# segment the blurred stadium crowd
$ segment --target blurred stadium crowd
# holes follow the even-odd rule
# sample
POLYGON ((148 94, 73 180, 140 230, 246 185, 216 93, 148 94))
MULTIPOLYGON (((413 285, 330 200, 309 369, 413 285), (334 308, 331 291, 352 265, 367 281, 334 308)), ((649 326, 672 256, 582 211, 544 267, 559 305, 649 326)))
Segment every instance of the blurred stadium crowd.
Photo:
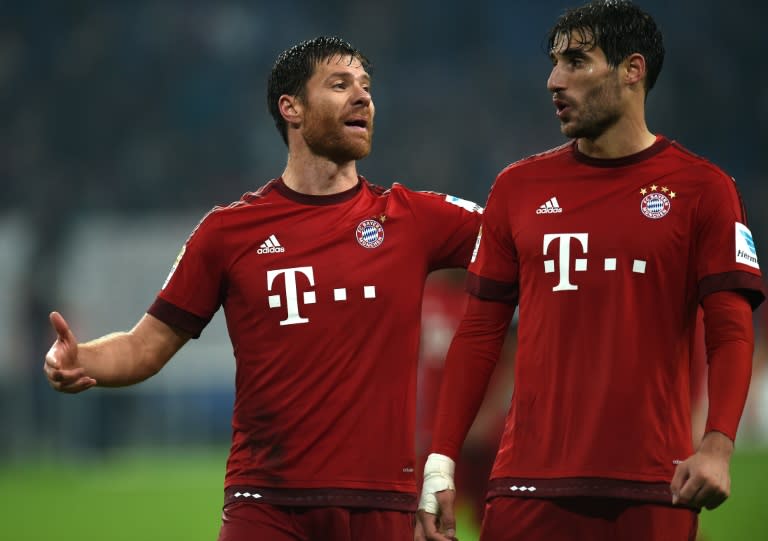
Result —
MULTIPOLYGON (((541 45, 548 26, 570 2, 564 0, 463 2, 459 0, 392 1, 228 0, 0 1, 0 182, 0 423, 7 428, 0 442, 0 457, 11 460, 53 450, 100 454, 118 447, 193 444, 227 446, 234 367, 220 315, 198 343, 191 344, 156 379, 134 389, 90 392, 76 398, 58 395, 47 387, 39 367, 53 337, 46 319, 52 309, 62 310, 74 323, 80 340, 132 325, 152 301, 187 234, 211 205, 230 202, 281 173, 287 153, 265 108, 265 78, 277 54, 298 41, 321 34, 340 34, 367 53, 373 62, 377 128, 373 153, 359 167, 372 182, 386 185, 399 180, 412 187, 447 192, 483 203, 496 173, 508 163, 563 142, 544 84, 551 65, 541 45)), ((765 129, 768 124, 768 75, 754 37, 762 35, 761 2, 731 1, 727 10, 713 0, 650 1, 638 2, 657 17, 665 33, 668 55, 658 85, 649 97, 649 126, 718 164, 738 179, 764 268, 768 265, 768 158, 765 129)), ((755 379, 741 433, 746 443, 768 445, 768 313, 756 313, 759 342, 755 357, 755 379)), ((426 323, 427 343, 445 339, 445 333, 426 323)))

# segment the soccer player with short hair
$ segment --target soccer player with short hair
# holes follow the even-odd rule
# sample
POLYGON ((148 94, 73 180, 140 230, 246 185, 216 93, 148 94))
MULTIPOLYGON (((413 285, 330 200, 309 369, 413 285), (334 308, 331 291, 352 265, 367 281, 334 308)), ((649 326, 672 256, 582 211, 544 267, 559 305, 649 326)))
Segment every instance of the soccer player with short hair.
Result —
POLYGON ((289 152, 283 175, 228 206, 213 208, 192 232, 153 305, 133 329, 79 345, 62 316, 54 312, 50 319, 59 336, 46 357, 45 372, 55 390, 78 393, 95 385, 116 386, 133 384, 152 376, 191 338, 198 337, 219 307, 223 307, 237 365, 232 441, 227 467, 221 541, 404 540, 413 540, 417 499, 415 477, 415 402, 422 294, 427 274, 438 268, 467 267, 478 230, 481 210, 477 205, 451 196, 409 190, 397 183, 385 191, 357 174, 356 162, 370 152, 374 121, 369 60, 359 51, 339 38, 321 37, 297 44, 277 57, 268 82, 268 106, 289 152))
POLYGON ((499 174, 490 193, 468 275, 469 306, 448 352, 430 455, 426 461, 420 515, 428 539, 445 541, 455 535, 453 475, 455 459, 480 402, 516 305, 520 304, 513 399, 491 476, 481 534, 481 541, 693 540, 700 508, 716 508, 730 492, 729 463, 750 380, 753 344, 752 310, 766 298, 755 248, 735 182, 718 167, 663 136, 651 133, 646 125, 644 103, 660 72, 664 54, 661 34, 651 16, 625 0, 594 1, 562 15, 551 30, 548 45, 553 66, 547 84, 563 134, 574 140, 562 146, 511 164, 499 174), (698 306, 704 311, 709 369, 709 406, 705 434, 694 450, 691 437, 690 370, 698 306))

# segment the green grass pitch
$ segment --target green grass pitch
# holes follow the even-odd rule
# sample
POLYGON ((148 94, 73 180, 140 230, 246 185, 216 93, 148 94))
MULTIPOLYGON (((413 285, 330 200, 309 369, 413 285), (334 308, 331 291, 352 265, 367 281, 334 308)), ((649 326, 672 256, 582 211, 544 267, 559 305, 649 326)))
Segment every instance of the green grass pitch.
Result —
MULTIPOLYGON (((219 530, 225 456, 221 453, 179 449, 175 454, 167 452, 140 453, 133 451, 111 459, 95 461, 33 461, 0 465, 0 539, 19 541, 137 541, 200 540, 215 541, 219 530)), ((714 512, 704 511, 701 516, 702 539, 706 541, 742 541, 768 538, 768 523, 766 519, 764 487, 768 486, 768 450, 739 452, 734 458, 732 465, 733 494, 730 500, 714 512)), ((476 526, 460 522, 459 539, 469 541, 476 539, 476 526)))

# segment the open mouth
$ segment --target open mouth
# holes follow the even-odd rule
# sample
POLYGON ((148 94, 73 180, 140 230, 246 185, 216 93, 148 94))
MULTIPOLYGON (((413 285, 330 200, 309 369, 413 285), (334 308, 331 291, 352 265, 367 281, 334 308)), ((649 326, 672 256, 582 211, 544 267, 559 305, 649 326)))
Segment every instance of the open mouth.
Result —
POLYGON ((556 113, 558 117, 561 117, 566 111, 570 109, 570 105, 566 102, 562 100, 553 100, 556 109, 556 113))
POLYGON ((368 124, 368 121, 364 119, 352 119, 344 122, 346 126, 355 127, 359 128, 366 129, 368 124))

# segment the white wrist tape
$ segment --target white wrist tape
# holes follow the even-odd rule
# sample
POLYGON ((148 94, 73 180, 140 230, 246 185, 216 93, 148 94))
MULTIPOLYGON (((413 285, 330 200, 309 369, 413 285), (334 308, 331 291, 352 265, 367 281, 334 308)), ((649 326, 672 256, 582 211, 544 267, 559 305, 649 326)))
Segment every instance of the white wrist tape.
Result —
POLYGON ((421 497, 419 505, 419 509, 432 514, 437 514, 439 510, 439 506, 436 498, 435 493, 446 490, 455 490, 454 480, 455 462, 450 458, 442 454, 432 453, 427 458, 424 468, 422 491, 421 497))

